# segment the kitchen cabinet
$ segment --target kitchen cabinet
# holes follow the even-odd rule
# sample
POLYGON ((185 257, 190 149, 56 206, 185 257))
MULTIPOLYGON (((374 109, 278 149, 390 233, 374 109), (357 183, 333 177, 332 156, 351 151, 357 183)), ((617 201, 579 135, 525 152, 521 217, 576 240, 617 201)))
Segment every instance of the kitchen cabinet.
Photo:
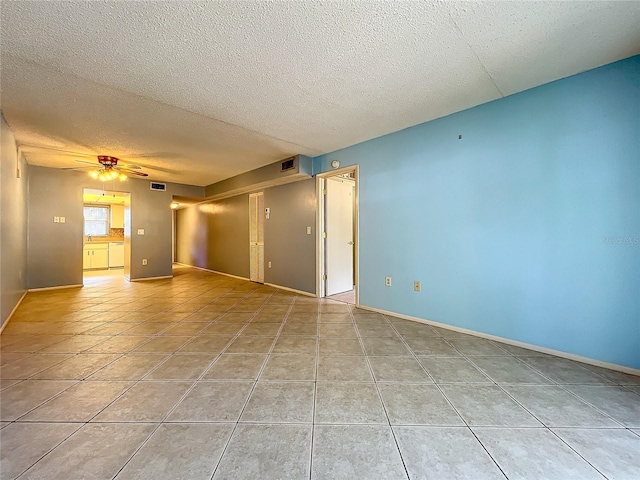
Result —
POLYGON ((109 268, 118 267, 124 267, 124 242, 109 242, 109 268))
POLYGON ((110 226, 112 228, 124 228, 124 205, 117 205, 113 204, 115 205, 111 205, 110 210, 111 219, 110 226))
POLYGON ((89 243, 84 245, 83 252, 83 269, 108 269, 108 260, 109 254, 108 247, 108 243, 97 243, 93 244, 89 243))

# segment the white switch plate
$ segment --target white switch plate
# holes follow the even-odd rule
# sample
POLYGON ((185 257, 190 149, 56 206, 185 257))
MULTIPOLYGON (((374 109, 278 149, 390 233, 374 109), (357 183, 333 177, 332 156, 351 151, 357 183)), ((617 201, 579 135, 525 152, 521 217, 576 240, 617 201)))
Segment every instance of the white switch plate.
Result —
POLYGON ((60 221, 60 217, 56 216, 54 216, 54 223, 59 223, 60 221))
POLYGON ((60 223, 66 223, 66 218, 63 216, 61 216, 60 219, 60 223))
POLYGON ((307 227, 306 229, 307 235, 311 235, 312 231, 312 227, 307 227))
POLYGON ((148 262, 147 259, 142 259, 142 265, 145 266, 146 266, 148 262))
POLYGON ((421 282, 419 281, 414 281, 414 291, 419 292, 421 291, 421 282))
POLYGON ((137 235, 144 235, 145 233, 144 229, 137 229, 137 235))
POLYGON ((387 276, 386 278, 385 276, 385 285, 390 287, 391 285, 392 287, 392 282, 391 277, 387 276))

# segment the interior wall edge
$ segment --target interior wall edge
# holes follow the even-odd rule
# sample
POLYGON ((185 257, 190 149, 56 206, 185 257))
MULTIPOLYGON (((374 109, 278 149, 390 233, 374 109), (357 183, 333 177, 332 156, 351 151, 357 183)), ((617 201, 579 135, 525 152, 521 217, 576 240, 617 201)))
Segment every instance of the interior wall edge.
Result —
POLYGON ((174 264, 175 264, 187 267, 193 268, 204 271, 217 274, 222 275, 233 278, 243 280, 250 281, 249 277, 244 277, 227 273, 225 272, 213 270, 202 267, 181 262, 174 262, 174 264))
POLYGON ((84 284, 69 284, 67 285, 50 286, 46 287, 30 288, 29 287, 28 292, 37 292, 53 290, 57 290, 75 288, 80 288, 84 287, 84 284))
POLYGON ((292 288, 271 283, 265 282, 264 285, 272 287, 290 292, 295 293, 313 298, 318 298, 317 295, 310 292, 308 292, 292 288))
POLYGON ((172 279, 174 275, 167 275, 167 276, 147 277, 133 278, 128 281, 132 282, 137 282, 148 281, 166 279, 172 279))
POLYGON ((9 322, 14 314, 17 310, 26 296, 28 292, 27 290, 26 290, 21 297, 8 316, 0 326, 0 334, 2 333, 4 329, 9 323, 9 322))

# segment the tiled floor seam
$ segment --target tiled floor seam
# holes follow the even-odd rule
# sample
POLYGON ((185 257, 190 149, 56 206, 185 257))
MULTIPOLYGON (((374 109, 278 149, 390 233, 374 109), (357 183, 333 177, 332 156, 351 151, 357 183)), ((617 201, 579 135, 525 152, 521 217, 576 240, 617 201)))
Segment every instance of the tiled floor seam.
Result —
MULTIPOLYGON (((259 379, 270 357, 270 355, 274 348, 287 317, 293 308, 294 301, 290 305, 288 310, 285 315, 278 333, 274 338, 268 353, 267 353, 258 373, 256 375, 255 379, 235 422, 233 427, 218 459, 210 477, 210 480, 212 480, 222 461, 240 421, 241 418, 248 404, 255 389, 259 379)), ((251 322, 246 322, 245 325, 241 331, 247 326, 251 322)), ((272 294, 270 298, 274 295, 272 294)))
POLYGON ((602 472, 592 463, 588 460, 582 455, 572 446, 556 433, 552 428, 548 428, 552 435, 553 435, 561 442, 569 448, 575 454, 589 465, 596 471, 606 479, 609 478, 602 472))
MULTIPOLYGON (((549 384, 519 384, 522 385, 529 386, 532 388, 550 386, 558 387, 571 395, 583 403, 584 403, 619 425, 621 429, 625 426, 608 414, 590 403, 565 387, 569 384, 562 384, 552 379, 539 370, 523 361, 519 358, 515 357, 518 361, 534 371, 550 382, 549 384)), ((495 382, 498 387, 514 401, 540 422, 546 428, 550 430, 557 427, 551 427, 527 408, 513 395, 504 388, 502 384, 495 382)), ((481 368, 473 362, 472 358, 465 357, 478 368, 481 368)), ((574 385, 593 385, 591 384, 571 384, 574 385)), ((606 385, 596 385, 599 386, 608 386, 606 385)))
MULTIPOLYGON (((194 388, 198 381, 206 372, 211 365, 210 365, 203 372, 199 378, 193 382, 191 386, 172 408, 150 433, 147 437, 128 459, 114 477, 118 475, 121 470, 128 464, 135 455, 148 441, 157 430, 163 422, 177 407, 184 399, 189 392, 194 388)), ((152 372, 150 371, 139 379, 135 381, 119 395, 93 415, 90 419, 85 422, 78 422, 84 424, 73 433, 75 433, 79 430, 92 422, 92 420, 105 410, 124 395, 135 386, 143 381, 144 378, 152 372)), ((69 389, 81 383, 83 380, 71 386, 67 389, 57 395, 50 398, 25 414, 21 418, 43 405, 53 400, 69 389)), ((156 367, 152 371, 159 367, 160 365, 165 363, 172 355, 168 355, 166 359, 164 360, 156 367)), ((42 458, 32 464, 29 469, 36 465, 42 458)), ((130 422, 133 423, 157 423, 155 422, 130 422)), ((121 354, 119 358, 131 352, 131 351, 121 354)), ((215 361, 220 355, 219 353, 218 355, 211 363, 214 363, 215 361)), ((115 362, 118 359, 114 359, 115 362)), ((230 343, 234 340, 232 339, 230 343)), ((92 375, 96 373, 95 371, 92 375)), ((116 423, 120 422, 112 422, 116 423)))
MULTIPOLYGON (((409 346, 402 335, 398 331, 393 323, 385 316, 386 320, 391 326, 411 354, 412 358, 416 361, 433 382, 434 385, 450 406, 455 412, 464 424, 466 428, 474 437, 480 445, 505 478, 509 479, 506 474, 494 457, 476 435, 472 428, 464 417, 451 401, 433 377, 419 360, 413 350, 409 346)), ((445 342, 454 348, 447 340, 443 338, 445 342)), ((395 437, 395 431, 394 433, 394 439, 395 437)))
POLYGON ((82 423, 83 424, 79 424, 78 428, 76 429, 48 450, 29 466, 24 470, 17 476, 15 478, 16 480, 23 476, 24 474, 40 461, 48 455, 66 441, 72 436, 76 434, 79 430, 83 428, 86 424, 82 423))
MULTIPOLYGON (((378 382, 376 378, 371 364, 361 335, 353 313, 350 308, 350 313, 356 332, 357 337, 363 350, 365 359, 381 405, 385 415, 387 422, 390 431, 397 451, 401 461, 407 479, 410 479, 409 471, 395 432, 391 423, 388 411, 379 388, 378 382)), ((389 320, 385 318, 388 324, 390 324, 389 320)), ((404 343, 404 340, 401 336, 402 340, 404 343)))
MULTIPOLYGON (((604 474, 597 469, 594 465, 581 455, 570 445, 560 437, 556 433, 553 428, 546 424, 542 419, 537 416, 518 400, 499 383, 494 380, 493 378, 489 377, 497 387, 507 395, 517 404, 526 411, 534 418, 541 423, 544 429, 548 431, 557 438, 579 457, 597 471, 604 478, 608 478, 604 474)), ((506 352, 524 365, 532 369, 537 373, 550 382, 550 384, 529 384, 533 388, 537 387, 552 386, 561 388, 571 394, 579 400, 586 404, 580 397, 574 394, 564 387, 565 386, 553 380, 539 370, 523 361, 519 358, 509 352, 506 352)), ((470 431, 487 452, 498 467, 502 473, 506 475, 496 460, 491 455, 482 442, 475 433, 472 427, 469 427, 470 431)), ((462 356, 488 376, 480 366, 473 362, 473 356, 468 356, 460 351, 462 356)), ((587 403, 591 407, 604 414, 594 406, 587 403)), ((515 428, 513 427, 495 427, 498 428, 515 428)), ((606 416, 615 421, 611 416, 607 415, 606 416)), ((539 427, 531 427, 534 428, 541 428, 539 427)))
POLYGON ((317 319, 316 324, 316 349, 314 371, 314 389, 312 413, 312 426, 309 457, 310 455, 309 470, 309 480, 311 480, 313 475, 313 454, 315 434, 315 428, 316 424, 315 420, 317 397, 317 387, 320 346, 319 348, 320 338, 320 327, 321 323, 319 322, 320 312, 320 306, 318 305, 317 319))

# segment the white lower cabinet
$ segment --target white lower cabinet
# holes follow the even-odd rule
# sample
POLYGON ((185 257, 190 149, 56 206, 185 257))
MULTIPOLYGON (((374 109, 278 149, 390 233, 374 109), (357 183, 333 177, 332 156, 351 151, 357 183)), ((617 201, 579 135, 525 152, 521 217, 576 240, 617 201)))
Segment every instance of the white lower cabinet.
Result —
POLYGON ((109 242, 109 268, 120 267, 124 267, 124 242, 109 242))
POLYGON ((83 250, 83 269, 107 269, 108 267, 109 254, 108 247, 108 243, 97 243, 95 244, 85 244, 83 250))

